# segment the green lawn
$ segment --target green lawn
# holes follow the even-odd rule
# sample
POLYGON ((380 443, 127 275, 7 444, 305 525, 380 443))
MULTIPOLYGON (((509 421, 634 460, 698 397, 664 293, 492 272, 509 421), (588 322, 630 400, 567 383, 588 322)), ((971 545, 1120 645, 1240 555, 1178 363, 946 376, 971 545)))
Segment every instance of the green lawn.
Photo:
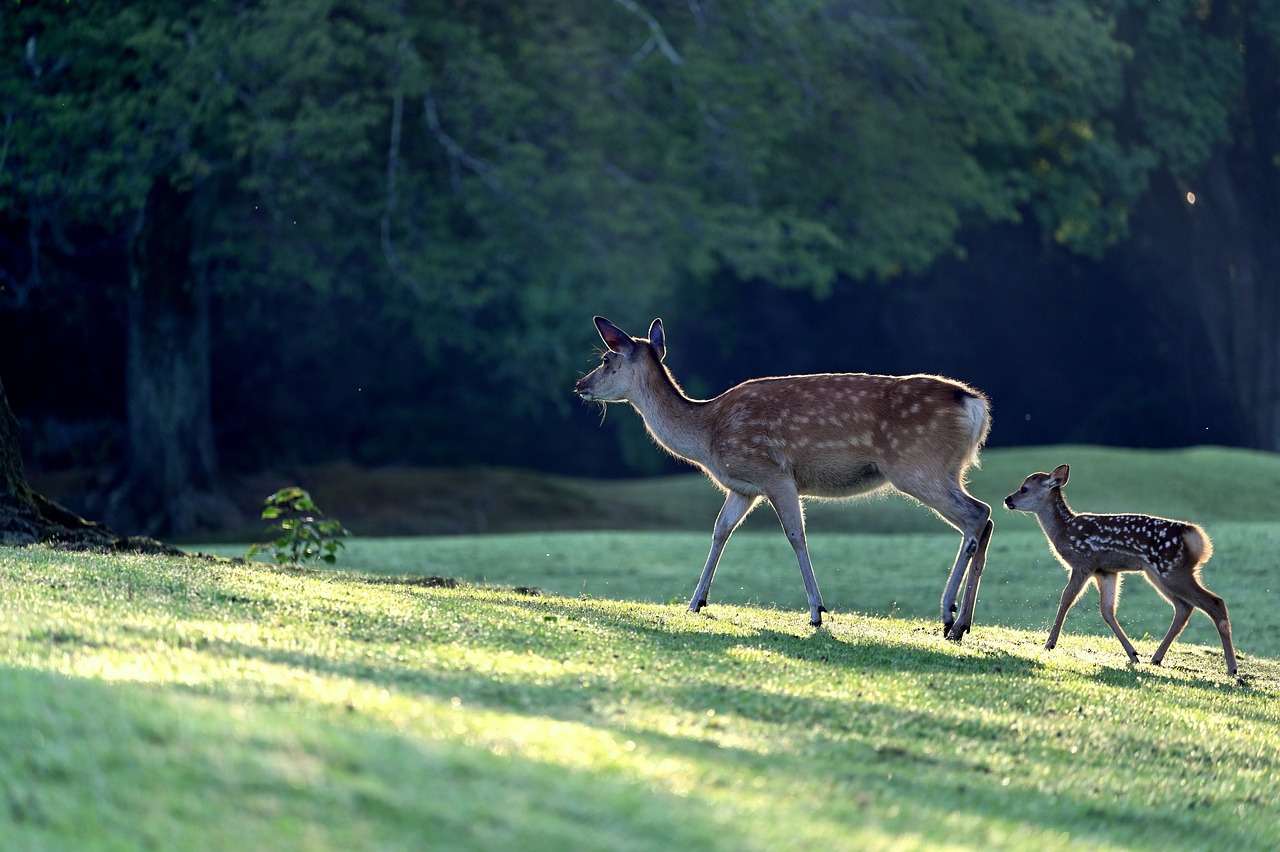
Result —
MULTIPOLYGON (((746 849, 1268 849, 1280 846, 1280 623, 1271 604, 1280 540, 1274 456, 1246 457, 1233 493, 1221 471, 1230 453, 1106 454, 1093 474, 1083 454, 1056 447, 1040 462, 1013 458, 990 488, 975 475, 978 496, 994 502, 1031 470, 1069 460, 1077 508, 1163 512, 1200 521, 1217 543, 1204 578, 1231 606, 1241 676, 1226 677, 1216 634, 1200 613, 1160 667, 1130 665, 1097 614, 1095 593, 1073 611, 1057 650, 1041 648, 1065 576, 1028 520, 1001 510, 973 632, 959 646, 941 639, 935 608, 958 539, 921 509, 899 501, 826 509, 854 515, 866 507, 915 516, 934 534, 824 532, 811 514, 814 562, 831 615, 823 629, 811 630, 794 559, 782 535, 766 527, 741 533, 729 546, 705 613, 684 612, 709 540, 710 516, 702 532, 568 532, 403 540, 353 539, 340 570, 299 570, 254 564, 0 548, 0 849, 746 849), (1104 506, 1090 479, 1105 479, 1123 506, 1104 506)), ((1119 616, 1145 659, 1163 634, 1172 611, 1146 584, 1132 577, 1119 616)), ((990 453, 981 477, 1005 466, 1002 453, 990 453)))

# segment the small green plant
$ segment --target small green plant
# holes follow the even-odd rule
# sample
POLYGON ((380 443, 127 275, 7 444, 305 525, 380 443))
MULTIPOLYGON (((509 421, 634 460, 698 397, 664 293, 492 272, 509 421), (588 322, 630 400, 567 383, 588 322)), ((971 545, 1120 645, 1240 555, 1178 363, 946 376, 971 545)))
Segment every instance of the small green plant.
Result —
POLYGON ((352 535, 337 519, 325 518, 306 490, 296 486, 291 486, 279 490, 265 499, 261 518, 277 522, 267 530, 280 533, 274 540, 266 544, 252 544, 248 553, 249 559, 260 553, 269 552, 279 564, 321 561, 332 564, 336 561, 337 551, 345 546, 342 538, 352 535))

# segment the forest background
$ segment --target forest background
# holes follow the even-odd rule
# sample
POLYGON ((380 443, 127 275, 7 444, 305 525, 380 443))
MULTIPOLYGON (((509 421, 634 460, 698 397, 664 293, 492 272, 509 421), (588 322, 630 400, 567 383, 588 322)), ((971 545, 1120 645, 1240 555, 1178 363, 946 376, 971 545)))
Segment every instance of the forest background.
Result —
POLYGON ((994 399, 993 447, 1074 441, 1146 448, 1212 443, 1280 452, 1280 0, 1093 0, 1071 4, 1030 0, 721 0, 435 0, 234 0, 200 3, 7 0, 0 12, 0 381, 19 423, 27 471, 95 470, 76 509, 128 533, 181 534, 215 526, 227 474, 343 460, 359 465, 504 466, 611 478, 675 470, 627 415, 601 419, 571 396, 572 382, 594 362, 596 313, 639 335, 660 315, 669 335, 669 364, 693 396, 708 396, 750 376, 818 371, 943 372, 982 388, 994 399))

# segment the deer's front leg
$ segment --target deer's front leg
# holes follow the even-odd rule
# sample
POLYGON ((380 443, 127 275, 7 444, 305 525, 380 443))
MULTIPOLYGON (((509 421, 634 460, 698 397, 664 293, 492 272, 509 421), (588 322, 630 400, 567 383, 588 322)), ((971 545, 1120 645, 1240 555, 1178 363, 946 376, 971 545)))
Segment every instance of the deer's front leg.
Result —
POLYGON ((1072 568, 1068 582, 1061 595, 1060 604, 1055 620, 1045 645, 1045 650, 1051 650, 1055 647, 1066 617, 1069 611, 1079 598, 1091 575, 1086 572, 1072 568))
POLYGON ((1131 662, 1136 664, 1139 660, 1136 650, 1119 624, 1115 614, 1120 584, 1120 575, 1113 573, 1100 573, 1095 576, 1100 595, 1099 604, 1101 615, 1123 646, 1131 662))
POLYGON ((713 542, 689 607, 689 612, 697 612, 707 604, 709 591, 720 556, 731 535, 758 502, 759 498, 730 491, 717 517, 713 531, 713 542))

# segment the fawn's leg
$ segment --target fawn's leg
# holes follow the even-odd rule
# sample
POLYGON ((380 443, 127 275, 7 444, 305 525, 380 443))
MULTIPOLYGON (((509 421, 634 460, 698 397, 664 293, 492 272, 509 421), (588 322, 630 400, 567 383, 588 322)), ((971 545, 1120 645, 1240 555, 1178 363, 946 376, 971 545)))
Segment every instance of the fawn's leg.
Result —
POLYGON ((1139 662, 1137 653, 1129 639, 1119 624, 1115 615, 1121 578, 1118 573, 1099 573, 1094 575, 1100 596, 1099 605, 1102 617, 1125 649, 1131 663, 1139 662))
POLYGON ((1226 666, 1229 675, 1236 674, 1237 667, 1232 641, 1232 634, 1227 607, 1223 600, 1198 583, 1194 571, 1187 575, 1188 585, 1194 586, 1186 597, 1191 604, 1200 608, 1211 618, 1219 634, 1223 647, 1226 666))
POLYGON ((1237 666, 1232 641, 1231 627, 1225 602, 1195 581, 1194 574, 1188 574, 1184 579, 1180 577, 1168 584, 1169 588, 1166 594, 1175 605, 1175 618, 1168 634, 1153 658, 1153 663, 1158 664, 1164 658, 1164 653, 1184 627, 1195 607, 1202 609, 1211 619, 1218 631, 1223 647, 1226 666, 1229 675, 1235 675, 1237 666), (1181 600, 1187 611, 1179 626, 1177 604, 1181 600))
POLYGON ((1161 662, 1168 648, 1182 631, 1194 608, 1200 608, 1210 617, 1218 631, 1223 647, 1227 672, 1231 675, 1236 674, 1236 661, 1232 641, 1231 627, 1225 601, 1199 584, 1193 566, 1189 565, 1159 578, 1158 588, 1175 607, 1175 615, 1169 631, 1153 658, 1154 665, 1161 662), (1185 614, 1179 607, 1185 608, 1185 614))
POLYGON ((1152 658, 1152 665, 1160 665, 1168 649, 1185 627, 1193 611, 1193 607, 1180 597, 1171 596, 1170 600, 1174 607, 1174 616, 1170 628, 1152 658))
POLYGON ((1073 568, 1069 577, 1068 582, 1061 595, 1059 609, 1045 645, 1045 650, 1051 650, 1055 647, 1067 614, 1078 599, 1091 575, 1086 572, 1073 568))
POLYGON ((1201 608, 1211 617, 1219 633, 1223 647, 1226 666, 1229 675, 1235 675, 1237 670, 1236 660, 1232 642, 1232 632, 1225 602, 1210 593, 1206 589, 1206 593, 1212 601, 1217 603, 1212 612, 1208 605, 1202 604, 1201 608))
POLYGON ((719 560, 723 550, 733 532, 759 501, 759 497, 754 497, 730 491, 717 517, 713 531, 713 542, 699 581, 689 605, 689 612, 697 612, 706 605, 712 580, 719 560))

